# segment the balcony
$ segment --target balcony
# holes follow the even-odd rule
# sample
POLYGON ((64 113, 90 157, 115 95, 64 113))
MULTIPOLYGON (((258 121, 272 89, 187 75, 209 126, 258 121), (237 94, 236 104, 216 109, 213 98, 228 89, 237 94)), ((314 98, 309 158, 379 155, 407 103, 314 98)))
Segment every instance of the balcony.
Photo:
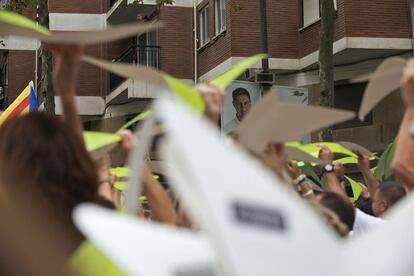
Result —
MULTIPOLYGON (((160 67, 160 46, 138 45, 131 45, 121 56, 114 60, 114 62, 130 63, 133 64, 142 65, 159 69, 160 67)), ((125 78, 120 77, 114 74, 110 74, 110 91, 112 91, 125 81, 125 78)))
POLYGON ((145 0, 143 4, 138 3, 137 1, 131 0, 110 0, 110 9, 107 14, 107 19, 108 23, 113 25, 139 21, 149 19, 156 11, 156 6, 154 0, 145 0))

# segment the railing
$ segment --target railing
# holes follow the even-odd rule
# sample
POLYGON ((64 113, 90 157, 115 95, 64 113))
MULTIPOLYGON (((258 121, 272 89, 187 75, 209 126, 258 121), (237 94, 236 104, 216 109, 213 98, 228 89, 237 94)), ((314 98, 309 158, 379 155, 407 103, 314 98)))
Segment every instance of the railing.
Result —
POLYGON ((110 7, 112 7, 117 1, 118 0, 110 0, 110 7))
MULTIPOLYGON (((118 58, 113 61, 116 62, 129 63, 151 67, 158 69, 160 68, 160 46, 151 46, 143 45, 145 46, 137 45, 132 45, 118 58)), ((110 89, 111 91, 121 84, 126 79, 113 74, 110 74, 110 89)))

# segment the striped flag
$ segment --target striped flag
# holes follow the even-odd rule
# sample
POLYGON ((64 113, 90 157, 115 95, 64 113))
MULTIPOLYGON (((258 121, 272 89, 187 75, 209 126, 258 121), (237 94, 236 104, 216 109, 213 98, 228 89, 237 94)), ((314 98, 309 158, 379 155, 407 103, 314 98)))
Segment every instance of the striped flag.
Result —
POLYGON ((13 117, 25 114, 29 112, 37 111, 38 107, 37 103, 36 94, 32 80, 28 85, 23 91, 15 100, 0 116, 0 125, 6 120, 13 117))

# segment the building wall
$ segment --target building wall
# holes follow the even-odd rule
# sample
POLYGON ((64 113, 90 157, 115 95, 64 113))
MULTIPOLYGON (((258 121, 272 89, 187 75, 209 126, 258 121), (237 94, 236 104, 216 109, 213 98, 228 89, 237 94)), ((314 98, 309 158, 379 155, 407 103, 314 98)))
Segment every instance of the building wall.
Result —
POLYGON ((107 56, 108 60, 111 60, 119 58, 131 45, 133 42, 133 38, 128 38, 124 39, 112 42, 108 44, 108 54, 107 56))
POLYGON ((193 55, 194 42, 193 41, 193 8, 189 7, 181 7, 167 6, 161 8, 159 16, 160 20, 164 23, 164 28, 158 29, 158 35, 159 45, 161 46, 160 53, 160 60, 161 70, 171 74, 177 78, 186 79, 193 79, 193 67, 194 62, 193 55))
MULTIPOLYGON (((299 54, 298 58, 301 58, 318 50, 319 48, 319 41, 320 21, 319 21, 311 25, 303 28, 299 27, 299 39, 298 43, 299 47, 299 54)), ((334 40, 336 41, 346 36, 346 31, 345 17, 346 19, 345 10, 345 0, 337 0, 337 9, 335 19, 335 29, 334 40)), ((302 26, 302 1, 299 1, 299 12, 298 21, 300 26, 302 26)))
MULTIPOLYGON (((198 49, 198 76, 200 76, 212 69, 226 60, 232 56, 232 34, 236 32, 233 29, 234 26, 231 20, 233 13, 229 1, 226 1, 226 30, 218 36, 215 36, 215 15, 214 0, 204 0, 197 6, 198 12, 205 7, 208 7, 209 11, 209 32, 210 42, 206 45, 198 49)), ((199 17, 198 20, 198 34, 199 32, 199 17)))
POLYGON ((374 1, 370 0, 346 0, 344 5, 346 16, 346 35, 353 37, 381 37, 404 38, 408 38, 412 37, 412 33, 411 12, 409 2, 411 1, 401 0, 378 0, 374 1))
MULTIPOLYGON (((34 80, 35 62, 35 52, 22 50, 20 51, 9 51, 9 87, 8 92, 9 102, 13 101, 26 85, 29 80, 34 80)), ((77 91, 79 96, 105 96, 108 92, 108 74, 104 71, 92 66, 82 63, 78 80, 78 87, 77 91)), ((49 3, 50 12, 57 16, 56 20, 59 20, 59 14, 64 13, 81 14, 101 14, 106 12, 109 7, 109 1, 105 0, 90 0, 86 1, 74 0, 70 1, 52 0, 49 3)), ((95 46, 90 46, 85 49, 85 54, 101 58, 107 59, 108 45, 97 45, 95 46)), ((68 30, 70 30, 71 23, 68 21, 68 30)), ((27 13, 32 18, 34 13, 27 13)), ((53 29, 51 21, 51 29, 53 29)), ((39 63, 39 71, 41 65, 39 63)), ((72 23, 76 25, 77 22, 72 23)))
MULTIPOLYGON (((82 62, 78 78, 77 95, 80 96, 107 96, 109 87, 108 79, 109 75, 106 71, 102 70, 96 67, 82 62)), ((98 45, 96 46, 88 46, 85 50, 84 54, 87 55, 98 58, 107 59, 107 45, 98 45)))
POLYGON ((30 81, 34 80, 35 56, 35 51, 14 50, 10 50, 8 58, 8 102, 10 103, 20 94, 30 81))
MULTIPOLYGON (((378 1, 364 0, 337 0, 337 9, 335 17, 335 42, 345 37, 401 38, 410 38, 412 34, 411 13, 408 1, 404 0, 382 0, 378 1)), ((210 9, 210 43, 198 51, 199 55, 199 75, 203 75, 225 61, 230 57, 244 57, 252 55, 261 51, 260 38, 260 19, 259 4, 255 1, 244 0, 232 1, 227 1, 227 31, 220 37, 214 39, 214 0, 204 0, 198 5, 198 9, 208 5, 210 9), (238 4, 240 8, 237 12, 234 8, 234 3, 238 4)), ((319 50, 319 42, 320 20, 304 28, 302 21, 302 0, 267 0, 267 9, 269 52, 271 58, 286 59, 300 59, 319 50)))
MULTIPOLYGON (((108 77, 109 79, 109 74, 105 71, 93 66, 83 63, 82 62, 79 74, 77 92, 78 96, 104 96, 108 94, 109 86, 108 77)), ((49 4, 50 13, 58 14, 57 16, 61 13, 79 14, 79 16, 88 16, 84 14, 101 14, 106 13, 109 8, 109 0, 90 0, 86 1, 76 0, 69 1, 51 0, 49 4)), ((104 59, 108 59, 108 47, 106 44, 96 45, 85 47, 85 54, 95 57, 104 59)), ((70 24, 68 24, 67 29, 70 30, 70 24)), ((59 21, 59 18, 55 19, 59 21)))
MULTIPOLYGON (((287 0, 272 0, 267 2, 268 39, 269 53, 271 57, 286 58, 298 58, 298 51, 299 9, 297 1, 287 0)), ((231 10, 232 42, 232 55, 240 57, 249 56, 261 52, 260 19, 260 14, 259 5, 256 1, 242 0, 237 2, 240 4, 240 11, 231 10)))
POLYGON ((398 133, 399 128, 405 108, 399 92, 395 92, 379 103, 373 110, 373 121, 372 125, 351 128, 339 129, 334 131, 333 135, 335 141, 346 141, 355 142, 375 152, 378 151, 382 151, 394 140, 398 133))
POLYGON ((58 0, 49 0, 49 11, 52 13, 76 13, 85 14, 92 13, 90 14, 101 13, 106 13, 109 9, 109 0, 72 0, 68 1, 58 0))
MULTIPOLYGON (((372 124, 366 126, 347 128, 337 129, 333 131, 333 137, 335 141, 348 141, 357 143, 375 152, 378 151, 382 151, 394 140, 398 133, 399 127, 405 110, 399 91, 396 91, 381 101, 373 110, 372 124)), ((309 105, 319 105, 319 83, 305 87, 308 89, 309 105)), ((312 140, 314 142, 319 141, 318 133, 312 133, 312 140)))

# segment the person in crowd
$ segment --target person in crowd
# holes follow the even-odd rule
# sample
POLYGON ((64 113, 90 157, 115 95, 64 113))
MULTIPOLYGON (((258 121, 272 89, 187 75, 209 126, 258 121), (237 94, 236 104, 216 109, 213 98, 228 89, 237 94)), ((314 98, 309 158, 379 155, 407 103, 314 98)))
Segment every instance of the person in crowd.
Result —
MULTIPOLYGON (((350 231, 352 231, 355 218, 355 214, 353 208, 348 199, 335 193, 322 191, 318 186, 310 181, 301 171, 297 165, 297 162, 291 160, 288 164, 288 171, 292 179, 293 186, 298 193, 302 196, 302 198, 312 203, 312 204, 325 220, 335 231, 340 237, 347 237, 350 231)), ((339 173, 333 170, 334 175, 335 174, 339 173)))
POLYGON ((13 197, 24 194, 30 197, 20 203, 44 208, 48 210, 52 210, 49 222, 51 227, 67 232, 67 238, 73 241, 73 250, 84 239, 72 222, 71 215, 75 206, 83 202, 98 202, 98 185, 94 164, 83 146, 72 130, 68 128, 57 119, 41 112, 8 120, 0 128, 0 188, 2 192, 13 197))
POLYGON ((77 73, 79 64, 81 49, 77 47, 56 47, 55 87, 57 92, 62 96, 62 102, 65 114, 63 123, 56 117, 40 112, 8 120, 0 128, 0 190, 14 199, 21 195, 27 195, 24 200, 18 198, 21 205, 34 206, 47 210, 49 226, 66 234, 66 239, 72 241, 68 256, 76 249, 83 240, 83 237, 72 222, 72 212, 75 206, 83 202, 99 202, 97 175, 94 164, 86 150, 82 140, 80 119, 78 117, 74 100, 77 73))
POLYGON ((358 166, 367 184, 368 190, 371 197, 372 207, 373 214, 378 217, 383 215, 392 207, 398 202, 406 196, 406 191, 403 185, 396 181, 389 181, 379 182, 375 177, 370 168, 370 165, 368 157, 360 154, 358 157, 358 166))
POLYGON ((362 189, 360 196, 356 202, 355 203, 355 207, 359 209, 365 213, 370 215, 373 216, 374 216, 374 214, 372 210, 372 202, 368 189, 366 185, 360 182, 358 182, 362 189))
MULTIPOLYGON (((350 229, 352 232, 352 236, 356 236, 372 228, 377 227, 383 223, 382 219, 369 215, 354 207, 349 200, 344 188, 339 181, 335 173, 331 164, 329 164, 323 167, 323 178, 326 186, 324 191, 335 193, 339 196, 345 201, 354 209, 355 217, 353 225, 350 229)), ((333 158, 333 153, 329 148, 322 146, 320 151, 319 158, 328 162, 332 164, 333 158)))
POLYGON ((319 204, 335 213, 341 222, 346 226, 347 232, 352 231, 354 227, 355 217, 355 212, 353 207, 350 203, 348 199, 344 199, 343 197, 336 193, 332 192, 324 192, 319 198, 319 204))

